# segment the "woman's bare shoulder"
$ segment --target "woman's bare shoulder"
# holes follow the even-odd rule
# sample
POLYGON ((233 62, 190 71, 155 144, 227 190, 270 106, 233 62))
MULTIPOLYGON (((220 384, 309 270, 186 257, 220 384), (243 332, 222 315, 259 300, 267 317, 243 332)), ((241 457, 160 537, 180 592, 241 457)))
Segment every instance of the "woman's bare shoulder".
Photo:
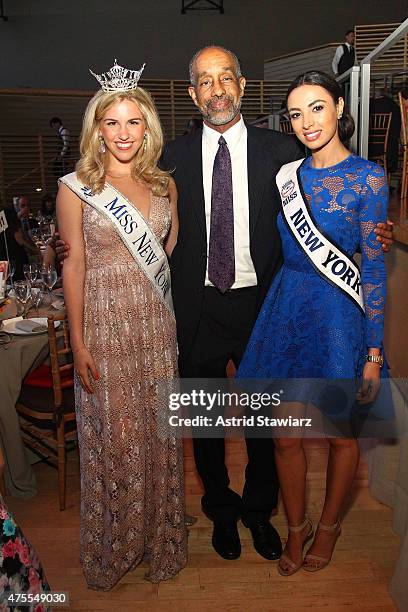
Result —
POLYGON ((57 206, 61 207, 61 205, 66 205, 66 204, 78 206, 82 206, 82 201, 77 194, 72 191, 65 183, 61 182, 60 181, 59 185, 56 202, 57 206))

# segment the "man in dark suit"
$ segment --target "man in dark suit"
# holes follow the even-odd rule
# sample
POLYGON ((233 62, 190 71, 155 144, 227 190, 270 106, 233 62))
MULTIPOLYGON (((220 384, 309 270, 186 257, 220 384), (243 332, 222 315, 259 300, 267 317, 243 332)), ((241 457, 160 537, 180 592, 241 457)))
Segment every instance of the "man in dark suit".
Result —
MULTIPOLYGON (((279 209, 279 197, 275 184, 276 173, 283 164, 303 156, 294 137, 245 124, 240 113, 241 99, 244 94, 245 84, 236 55, 222 48, 213 46, 198 51, 190 63, 190 95, 203 116, 203 127, 168 144, 162 158, 162 166, 172 171, 178 190, 179 236, 171 258, 172 288, 177 324, 181 376, 196 378, 224 378, 230 358, 237 367, 241 359, 261 305, 272 280, 282 263, 281 245, 276 220, 279 209)), ((205 490, 201 505, 214 524, 213 547, 225 559, 238 559, 241 550, 237 522, 240 518, 250 530, 258 553, 270 560, 279 558, 282 550, 279 535, 268 520, 277 505, 278 487, 272 440, 247 437, 248 460, 242 497, 229 488, 224 439, 194 439, 195 462, 205 490)), ((60 260, 68 256, 69 246, 59 240, 57 249, 60 260)), ((390 243, 391 233, 382 227, 383 243, 390 243)))
MULTIPOLYGON (((238 366, 260 307, 273 278, 281 265, 281 245, 276 223, 279 205, 275 182, 276 173, 283 164, 302 156, 296 140, 277 132, 264 130, 245 124, 240 113, 245 84, 236 55, 220 47, 209 47, 197 52, 190 65, 190 95, 203 116, 203 129, 181 137, 167 145, 162 159, 163 167, 172 170, 178 191, 179 237, 171 259, 172 289, 177 323, 181 377, 225 378, 227 364, 230 359, 238 366), (233 203, 229 220, 213 214, 218 201, 224 199, 228 202, 220 202, 225 211, 233 203), (233 260, 229 282, 217 277, 217 260, 222 269, 222 278, 233 260), (217 153, 223 156, 221 172, 216 177, 217 153), (213 245, 222 243, 220 254, 214 253, 213 245), (229 223, 232 227, 233 239, 226 229, 229 223)), ((223 558, 234 559, 240 556, 240 544, 236 522, 241 518, 252 534, 256 550, 267 559, 278 559, 282 550, 279 536, 268 520, 272 511, 277 505, 278 485, 272 439, 247 438, 248 465, 242 498, 230 488, 225 459, 224 438, 206 439, 194 438, 194 450, 196 465, 205 490, 201 506, 214 523, 213 546, 223 558)))

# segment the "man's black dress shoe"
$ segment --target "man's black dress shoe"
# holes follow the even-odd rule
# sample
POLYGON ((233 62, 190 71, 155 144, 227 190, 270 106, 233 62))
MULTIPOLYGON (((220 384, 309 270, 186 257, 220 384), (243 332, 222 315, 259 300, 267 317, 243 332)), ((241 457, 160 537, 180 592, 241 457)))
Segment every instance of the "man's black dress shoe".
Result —
POLYGON ((229 560, 233 560, 239 558, 241 551, 241 545, 236 522, 226 522, 224 523, 218 522, 214 524, 212 540, 212 544, 216 552, 223 558, 229 560))
POLYGON ((269 560, 278 560, 282 553, 282 545, 280 537, 275 528, 267 521, 260 521, 250 525, 249 528, 252 535, 255 550, 263 557, 269 560))

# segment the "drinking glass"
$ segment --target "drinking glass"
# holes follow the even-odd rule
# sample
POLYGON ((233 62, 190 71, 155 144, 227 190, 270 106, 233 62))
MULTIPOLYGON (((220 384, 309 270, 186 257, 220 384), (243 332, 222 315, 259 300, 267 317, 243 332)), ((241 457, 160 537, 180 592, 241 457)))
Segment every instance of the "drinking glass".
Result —
POLYGON ((36 281, 38 273, 38 265, 36 264, 24 264, 23 269, 24 274, 27 281, 29 281, 31 285, 32 284, 36 281))
POLYGON ((36 247, 40 249, 44 244, 41 233, 41 230, 38 228, 34 228, 29 231, 31 238, 32 239, 36 246, 36 247))
POLYGON ((31 284, 27 281, 16 281, 14 284, 14 289, 16 300, 23 306, 23 310, 22 317, 25 318, 29 309, 29 305, 31 298, 31 284))
POLYGON ((41 226, 41 235, 44 245, 47 245, 48 241, 50 240, 52 236, 52 232, 51 225, 48 223, 43 223, 41 226))
POLYGON ((48 288, 49 298, 51 304, 51 291, 57 281, 58 277, 56 270, 53 266, 42 266, 41 271, 41 275, 43 283, 48 288))
POLYGON ((15 267, 16 269, 15 261, 13 260, 9 260, 8 273, 8 274, 7 278, 10 279, 11 285, 13 288, 13 277, 15 273, 15 267))
POLYGON ((31 291, 32 299, 32 304, 35 308, 37 312, 37 317, 39 317, 39 307, 41 304, 43 300, 44 296, 44 294, 40 287, 32 287, 31 291))

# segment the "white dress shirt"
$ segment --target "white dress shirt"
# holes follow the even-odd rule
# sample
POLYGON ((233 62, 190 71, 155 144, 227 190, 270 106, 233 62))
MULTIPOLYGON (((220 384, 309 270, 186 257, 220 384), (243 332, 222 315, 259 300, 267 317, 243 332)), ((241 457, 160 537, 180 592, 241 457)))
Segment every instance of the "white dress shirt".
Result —
POLYGON ((61 157, 66 156, 69 150, 69 143, 70 133, 68 129, 63 126, 61 126, 58 131, 58 133, 62 141, 62 148, 60 152, 61 157))
POLYGON ((335 53, 332 63, 333 74, 334 73, 337 77, 338 73, 338 65, 343 54, 344 54, 344 50, 342 44, 344 44, 348 47, 349 51, 351 49, 351 45, 349 43, 345 42, 338 46, 335 53))
POLYGON ((208 260, 211 214, 212 175, 214 162, 218 149, 218 142, 221 134, 227 143, 231 159, 232 171, 234 221, 235 281, 231 289, 253 286, 257 284, 257 277, 250 253, 249 214, 248 178, 247 157, 247 130, 241 115, 240 121, 222 134, 206 125, 203 126, 202 147, 203 185, 204 191, 207 237, 207 266, 205 286, 213 286, 208 277, 208 260))

